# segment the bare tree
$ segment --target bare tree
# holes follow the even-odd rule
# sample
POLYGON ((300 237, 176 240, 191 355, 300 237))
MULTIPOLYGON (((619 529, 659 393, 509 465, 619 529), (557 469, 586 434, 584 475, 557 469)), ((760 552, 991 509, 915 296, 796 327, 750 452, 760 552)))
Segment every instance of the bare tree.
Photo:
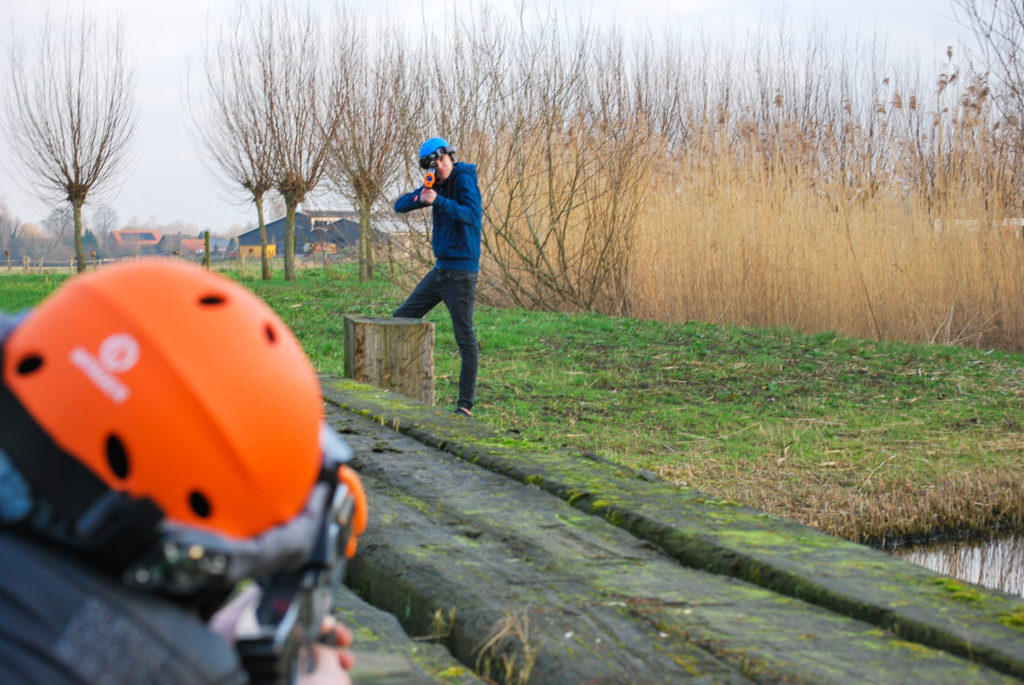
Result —
POLYGON ((271 274, 264 208, 264 195, 275 187, 276 162, 271 145, 269 104, 273 101, 265 93, 266 75, 261 68, 260 55, 272 46, 271 27, 261 24, 271 18, 266 12, 253 14, 250 5, 239 2, 233 21, 222 27, 216 43, 207 40, 201 65, 199 93, 188 88, 187 99, 194 132, 205 154, 205 158, 215 178, 221 179, 231 195, 243 190, 256 207, 261 244, 262 278, 269 281, 271 274))
POLYGON ((338 67, 343 96, 337 103, 342 122, 334 143, 328 176, 332 186, 358 209, 360 223, 359 246, 360 281, 372 280, 374 267, 373 240, 371 220, 374 208, 384 193, 393 188, 403 169, 410 146, 413 114, 410 110, 412 100, 409 58, 403 46, 405 40, 395 25, 383 25, 371 36, 363 20, 345 14, 339 18, 333 42, 340 46, 338 67))
POLYGON ((1014 0, 952 0, 954 13, 958 21, 973 32, 987 67, 1003 88, 1003 112, 1006 117, 1013 117, 1020 126, 1024 127, 1024 41, 1024 5, 1014 0))
POLYGON ((0 201, 0 252, 10 266, 10 258, 19 252, 20 244, 22 240, 24 232, 24 224, 16 217, 12 214, 7 206, 5 202, 0 201))
POLYGON ((438 131, 451 132, 465 158, 480 164, 484 223, 482 242, 488 259, 482 281, 487 288, 480 299, 503 301, 530 308, 596 310, 619 314, 628 313, 628 264, 639 206, 651 177, 647 161, 658 138, 643 117, 634 112, 635 84, 621 38, 613 31, 601 33, 582 20, 577 27, 566 27, 553 11, 530 17, 521 9, 519 30, 513 32, 485 12, 446 42, 449 59, 435 65, 433 98, 445 104, 433 119, 438 131))
POLYGON ((1014 172, 1019 190, 1024 181, 1024 4, 1017 0, 953 0, 952 5, 956 19, 973 32, 990 75, 990 82, 996 92, 995 101, 1004 123, 1014 136, 1014 172))
POLYGON ((41 223, 44 239, 41 243, 41 257, 46 258, 64 259, 68 257, 69 252, 75 250, 75 234, 76 228, 74 212, 66 205, 52 209, 50 213, 41 223))
POLYGON ((118 228, 118 217, 116 211, 108 205, 101 205, 92 212, 92 222, 95 228, 96 235, 100 245, 104 245, 110 238, 112 232, 118 228))
POLYGON ((123 24, 119 20, 100 32, 94 20, 83 13, 78 19, 68 14, 61 32, 47 17, 33 60, 19 46, 13 45, 10 51, 9 89, 4 99, 5 128, 30 190, 44 201, 67 201, 74 216, 74 239, 78 271, 85 271, 87 264, 82 238, 82 207, 92 189, 113 185, 127 160, 137 121, 134 74, 125 57, 123 24))
POLYGON ((258 7, 252 27, 261 46, 257 59, 263 82, 264 107, 269 119, 269 141, 275 164, 275 187, 286 203, 284 262, 286 280, 295 280, 295 222, 297 207, 316 188, 326 171, 330 150, 339 128, 341 117, 338 105, 345 95, 340 88, 335 59, 331 59, 330 49, 339 49, 324 40, 319 22, 309 5, 301 12, 282 0, 269 0, 258 7))

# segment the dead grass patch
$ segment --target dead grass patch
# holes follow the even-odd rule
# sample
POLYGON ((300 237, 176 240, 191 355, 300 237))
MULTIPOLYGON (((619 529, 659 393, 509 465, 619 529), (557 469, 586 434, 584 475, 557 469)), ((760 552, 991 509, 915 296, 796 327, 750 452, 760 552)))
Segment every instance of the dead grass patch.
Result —
POLYGON ((696 460, 687 464, 661 467, 657 472, 666 479, 809 525, 834 535, 863 543, 888 544, 916 538, 924 538, 953 531, 987 534, 996 529, 1008 527, 1019 529, 1024 523, 1024 489, 1020 485, 1024 476, 1024 458, 1016 457, 997 469, 986 466, 941 474, 926 480, 905 476, 896 468, 884 468, 898 455, 891 455, 872 467, 847 463, 841 459, 823 460, 815 466, 787 464, 782 460, 768 458, 739 464, 717 460, 696 460))

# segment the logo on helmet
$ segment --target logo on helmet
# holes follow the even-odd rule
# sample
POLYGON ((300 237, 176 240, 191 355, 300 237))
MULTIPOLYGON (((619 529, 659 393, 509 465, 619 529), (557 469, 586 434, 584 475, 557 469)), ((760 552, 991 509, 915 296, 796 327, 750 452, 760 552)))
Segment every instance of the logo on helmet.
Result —
POLYGON ((137 342, 130 334, 119 333, 108 336, 100 345, 97 357, 80 346, 73 348, 70 353, 70 360, 78 368, 110 399, 118 404, 124 403, 130 395, 129 388, 114 374, 121 374, 133 368, 139 359, 139 347, 137 342))
POLYGON ((139 356, 139 347, 134 338, 127 334, 120 333, 109 336, 101 343, 98 353, 99 362, 106 371, 113 374, 118 373, 123 373, 131 369, 137 363, 139 356))

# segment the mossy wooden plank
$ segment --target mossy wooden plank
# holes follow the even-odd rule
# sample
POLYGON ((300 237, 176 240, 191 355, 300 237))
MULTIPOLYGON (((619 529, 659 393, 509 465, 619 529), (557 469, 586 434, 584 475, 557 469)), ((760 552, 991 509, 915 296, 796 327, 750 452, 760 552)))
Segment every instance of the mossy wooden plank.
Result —
POLYGON ((749 583, 684 567, 656 547, 533 486, 514 482, 352 414, 328 413, 328 421, 343 431, 357 452, 355 463, 368 490, 373 521, 350 568, 350 582, 372 601, 396 615, 410 633, 420 638, 437 637, 464 663, 476 666, 492 679, 507 680, 506 668, 528 670, 532 683, 597 682, 615 683, 744 682, 748 679, 812 683, 1009 682, 1006 676, 943 652, 907 642, 873 626, 749 583))
POLYGON ((604 461, 554 450, 528 449, 511 437, 472 421, 458 421, 398 396, 339 379, 323 378, 328 402, 370 418, 476 465, 552 493, 582 511, 603 518, 639 538, 656 544, 683 564, 740 579, 890 629, 907 642, 941 649, 982 663, 1019 678, 1024 678, 1024 630, 1011 619, 1021 611, 1021 599, 972 585, 967 593, 948 587, 940 575, 867 547, 825 535, 819 531, 695 491, 650 479, 634 471, 604 461))
POLYGON ((335 595, 335 616, 353 631, 354 642, 352 650, 356 662, 351 674, 354 685, 431 685, 437 683, 448 685, 474 685, 483 683, 470 669, 457 662, 446 649, 438 645, 412 640, 404 631, 395 617, 367 603, 350 591, 343 588, 335 595))

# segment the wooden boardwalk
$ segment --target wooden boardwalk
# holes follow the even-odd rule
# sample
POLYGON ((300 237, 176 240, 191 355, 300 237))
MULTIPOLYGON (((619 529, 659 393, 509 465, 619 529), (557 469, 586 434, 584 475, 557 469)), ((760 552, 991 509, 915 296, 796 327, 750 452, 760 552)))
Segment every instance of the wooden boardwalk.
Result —
POLYGON ((652 683, 786 682, 797 683, 961 683, 1018 682, 1024 677, 1024 605, 1019 598, 947 579, 873 549, 583 455, 532 449, 479 423, 347 380, 323 377, 328 419, 350 442, 369 497, 371 522, 346 576, 353 591, 339 598, 339 616, 354 628, 360 667, 355 682, 652 683))

